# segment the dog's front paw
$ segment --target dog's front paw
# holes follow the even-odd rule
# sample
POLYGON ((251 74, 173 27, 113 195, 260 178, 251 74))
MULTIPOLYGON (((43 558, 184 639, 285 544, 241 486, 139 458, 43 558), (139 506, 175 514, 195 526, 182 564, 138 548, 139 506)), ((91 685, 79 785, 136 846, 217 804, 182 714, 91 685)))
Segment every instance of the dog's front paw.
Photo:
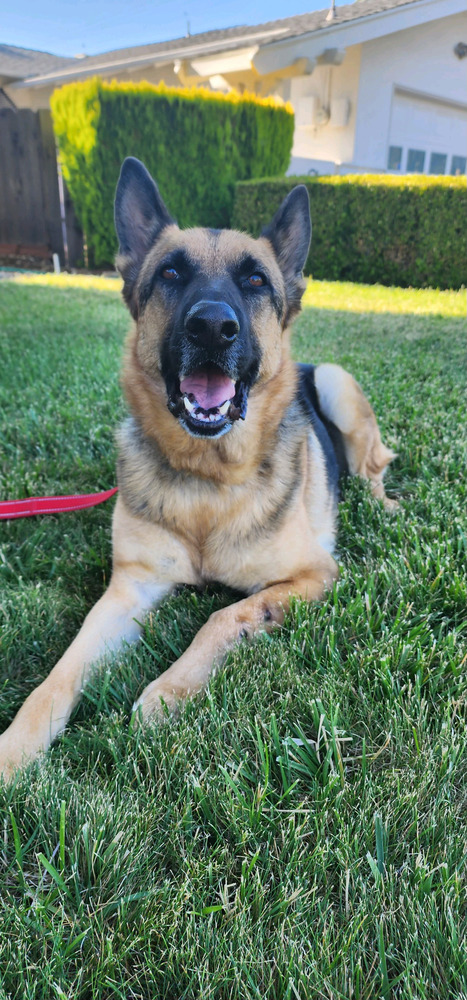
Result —
POLYGON ((27 762, 23 748, 13 744, 7 731, 0 736, 0 777, 6 784, 10 782, 14 776, 27 762))
POLYGON ((0 756, 0 783, 2 780, 5 784, 9 784, 13 777, 15 773, 18 769, 19 765, 12 764, 11 760, 2 760, 0 756))
POLYGON ((389 512, 398 512, 400 509, 400 503, 396 500, 385 496, 382 501, 385 509, 389 512))
POLYGON ((144 690, 133 706, 133 713, 136 720, 144 721, 151 719, 157 721, 165 721, 168 717, 176 715, 182 701, 186 699, 188 692, 181 688, 175 687, 160 677, 148 685, 144 690))

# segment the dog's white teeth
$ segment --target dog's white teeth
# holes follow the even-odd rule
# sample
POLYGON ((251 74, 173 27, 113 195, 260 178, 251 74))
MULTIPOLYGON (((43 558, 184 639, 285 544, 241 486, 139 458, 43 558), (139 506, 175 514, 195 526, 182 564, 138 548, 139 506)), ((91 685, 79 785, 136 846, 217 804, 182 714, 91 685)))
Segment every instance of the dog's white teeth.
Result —
POLYGON ((184 404, 189 413, 193 413, 196 409, 195 404, 190 401, 186 395, 183 398, 183 400, 184 404))
POLYGON ((227 414, 231 401, 227 400, 213 412, 206 412, 201 408, 194 397, 191 400, 187 395, 183 395, 183 402, 186 410, 198 420, 202 422, 215 422, 220 420, 227 414))

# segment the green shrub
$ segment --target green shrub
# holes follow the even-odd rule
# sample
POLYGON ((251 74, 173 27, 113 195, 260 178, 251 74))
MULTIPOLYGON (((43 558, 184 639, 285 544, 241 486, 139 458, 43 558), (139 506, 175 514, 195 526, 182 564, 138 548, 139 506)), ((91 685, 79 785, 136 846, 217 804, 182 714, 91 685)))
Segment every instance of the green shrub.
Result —
POLYGON ((298 183, 305 183, 310 196, 313 236, 305 272, 317 278, 420 287, 458 288, 466 282, 466 242, 467 190, 465 178, 412 175, 401 177, 390 175, 351 175, 342 177, 292 177, 237 183, 232 225, 257 235, 291 188, 298 183))
POLYGON ((157 181, 163 197, 180 225, 205 225, 220 227, 230 224, 236 180, 284 173, 289 163, 294 121, 292 109, 271 98, 261 100, 251 95, 219 95, 203 89, 182 89, 144 83, 107 83, 95 78, 87 81, 70 84, 54 92, 51 99, 52 114, 64 175, 86 237, 90 264, 97 266, 112 263, 116 250, 113 222, 113 200, 121 162, 129 154, 143 160, 157 181))

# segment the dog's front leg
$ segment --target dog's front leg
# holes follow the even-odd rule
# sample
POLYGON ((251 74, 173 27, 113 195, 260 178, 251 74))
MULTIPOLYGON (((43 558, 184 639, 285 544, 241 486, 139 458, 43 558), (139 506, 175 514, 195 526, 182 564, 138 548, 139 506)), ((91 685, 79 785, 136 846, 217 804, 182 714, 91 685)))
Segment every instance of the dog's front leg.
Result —
POLYGON ((28 697, 7 730, 0 737, 0 772, 7 780, 18 767, 45 750, 64 727, 79 699, 80 693, 89 675, 91 665, 106 652, 114 652, 124 641, 133 642, 140 633, 140 621, 147 611, 172 588, 161 585, 133 577, 128 571, 116 570, 107 591, 88 614, 78 635, 47 677, 28 697))
POLYGON ((146 687, 134 707, 140 710, 144 719, 153 715, 163 718, 165 705, 171 712, 175 710, 178 703, 199 692, 206 686, 213 670, 221 661, 226 652, 239 641, 261 631, 269 631, 276 625, 281 623, 290 604, 290 598, 294 596, 310 601, 321 599, 338 575, 337 567, 331 556, 324 552, 319 567, 267 588, 211 615, 208 621, 200 630, 184 654, 158 678, 146 687))

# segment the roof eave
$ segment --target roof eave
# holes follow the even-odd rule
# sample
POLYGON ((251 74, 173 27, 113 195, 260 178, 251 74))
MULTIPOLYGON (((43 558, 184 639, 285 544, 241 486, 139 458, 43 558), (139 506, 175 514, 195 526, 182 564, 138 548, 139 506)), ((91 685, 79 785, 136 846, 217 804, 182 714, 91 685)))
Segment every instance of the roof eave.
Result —
POLYGON ((255 67, 260 74, 271 72, 276 68, 290 65, 298 58, 303 57, 311 59, 316 58, 324 49, 336 46, 340 49, 373 40, 384 35, 390 34, 450 15, 463 12, 465 8, 465 0, 407 0, 406 4, 369 14, 363 15, 355 19, 338 22, 332 20, 310 31, 267 43, 261 46, 254 60, 255 67), (278 61, 278 56, 281 52, 283 58, 278 61), (328 42, 332 35, 332 45, 328 42))
POLYGON ((63 84, 70 81, 101 74, 107 75, 135 68, 142 68, 152 65, 162 66, 172 63, 177 59, 192 59, 210 54, 220 54, 250 45, 261 39, 268 40, 286 32, 287 28, 275 29, 264 32, 255 31, 253 27, 251 32, 235 38, 227 38, 224 42, 220 41, 187 45, 179 45, 159 53, 155 52, 136 57, 130 57, 100 64, 93 63, 92 67, 85 65, 83 60, 80 67, 70 66, 67 70, 63 70, 59 73, 44 74, 17 81, 13 86, 17 89, 45 86, 56 83, 63 84))

